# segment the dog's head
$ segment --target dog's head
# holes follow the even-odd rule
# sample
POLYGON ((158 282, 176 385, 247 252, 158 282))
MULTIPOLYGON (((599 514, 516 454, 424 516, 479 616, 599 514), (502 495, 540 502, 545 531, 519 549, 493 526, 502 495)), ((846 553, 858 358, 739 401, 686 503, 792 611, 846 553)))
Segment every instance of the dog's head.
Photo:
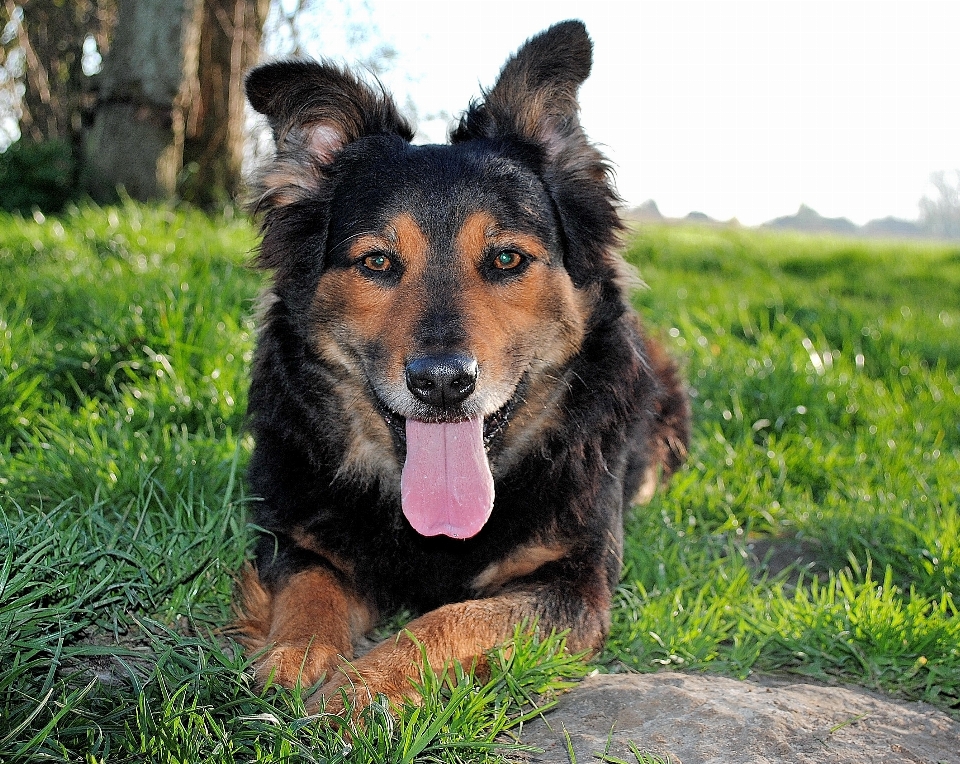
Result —
POLYGON ((592 46, 582 23, 568 20, 531 39, 506 63, 495 86, 468 109, 446 145, 411 145, 412 132, 388 96, 334 65, 311 62, 278 62, 256 68, 247 79, 247 94, 254 108, 269 118, 278 152, 259 177, 257 208, 264 213, 260 264, 275 271, 275 293, 289 308, 299 336, 328 367, 352 430, 344 469, 388 479, 402 471, 404 509, 414 526, 424 534, 473 535, 485 521, 494 494, 491 474, 507 468, 551 421, 563 390, 565 369, 592 327, 622 309, 615 284, 616 198, 603 157, 588 142, 578 121, 577 89, 590 71, 592 46), (453 520, 445 506, 464 493, 481 496, 453 520))

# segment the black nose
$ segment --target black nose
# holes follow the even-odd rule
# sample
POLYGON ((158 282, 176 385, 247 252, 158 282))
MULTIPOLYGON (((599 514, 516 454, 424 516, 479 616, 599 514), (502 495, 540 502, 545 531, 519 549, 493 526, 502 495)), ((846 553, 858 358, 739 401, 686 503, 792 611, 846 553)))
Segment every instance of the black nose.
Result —
POLYGON ((429 405, 441 408, 453 406, 463 401, 474 391, 478 374, 478 366, 476 360, 464 354, 443 354, 418 357, 408 362, 406 366, 406 381, 408 389, 419 400, 429 405))

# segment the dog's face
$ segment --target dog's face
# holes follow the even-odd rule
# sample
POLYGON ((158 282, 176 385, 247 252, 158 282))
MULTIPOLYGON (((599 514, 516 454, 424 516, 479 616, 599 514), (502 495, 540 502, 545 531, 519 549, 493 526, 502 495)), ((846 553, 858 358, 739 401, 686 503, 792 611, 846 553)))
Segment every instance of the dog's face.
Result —
POLYGON ((581 349, 602 284, 609 284, 616 219, 603 159, 586 141, 576 119, 576 87, 589 70, 589 41, 575 21, 552 29, 556 41, 533 40, 506 65, 497 86, 467 112, 448 145, 415 146, 389 98, 330 65, 296 62, 273 64, 255 70, 247 84, 252 104, 271 119, 279 153, 261 176, 261 208, 266 209, 261 263, 276 270, 276 293, 291 306, 301 338, 323 362, 349 425, 343 471, 391 482, 400 475, 405 514, 420 533, 470 536, 482 528, 493 502, 493 476, 509 468, 550 423, 564 389, 567 362, 581 349), (461 502, 455 518, 444 506, 461 502))
POLYGON ((560 235, 545 187, 533 173, 489 147, 472 143, 450 146, 413 146, 394 138, 373 137, 344 148, 342 160, 350 165, 332 200, 325 268, 318 281, 315 299, 316 347, 330 361, 355 365, 389 421, 455 422, 484 417, 488 442, 495 434, 499 412, 514 413, 518 388, 559 369, 577 351, 583 338, 586 304, 564 267, 560 235))

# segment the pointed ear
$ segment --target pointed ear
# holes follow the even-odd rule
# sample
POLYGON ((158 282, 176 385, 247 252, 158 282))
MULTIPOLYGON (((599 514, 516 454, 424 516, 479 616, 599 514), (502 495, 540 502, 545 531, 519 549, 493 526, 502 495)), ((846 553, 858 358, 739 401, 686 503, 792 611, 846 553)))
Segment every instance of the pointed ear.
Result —
POLYGON ((278 154, 264 169, 260 178, 260 198, 257 204, 258 209, 280 206, 295 201, 316 188, 323 175, 323 166, 330 164, 343 147, 363 136, 393 134, 410 141, 414 133, 399 113, 392 99, 381 89, 375 89, 348 71, 331 64, 304 60, 269 63, 255 68, 246 79, 246 94, 253 108, 268 117, 278 154))
POLYGON ((483 102, 472 104, 451 136, 453 143, 476 138, 516 138, 536 144, 545 150, 548 157, 555 156, 569 139, 579 134, 577 90, 590 73, 592 62, 592 44, 582 21, 572 20, 559 23, 530 39, 506 62, 494 87, 484 95, 483 102))
POLYGON ((604 156, 589 142, 579 122, 578 88, 590 73, 592 62, 592 44, 582 21, 564 21, 531 38, 504 66, 497 82, 481 102, 472 104, 451 135, 452 143, 481 139, 519 147, 519 155, 538 173, 554 203, 565 239, 565 265, 577 287, 589 284, 615 285, 619 259, 614 253, 622 226, 617 210, 619 200, 612 183, 612 174, 604 156))

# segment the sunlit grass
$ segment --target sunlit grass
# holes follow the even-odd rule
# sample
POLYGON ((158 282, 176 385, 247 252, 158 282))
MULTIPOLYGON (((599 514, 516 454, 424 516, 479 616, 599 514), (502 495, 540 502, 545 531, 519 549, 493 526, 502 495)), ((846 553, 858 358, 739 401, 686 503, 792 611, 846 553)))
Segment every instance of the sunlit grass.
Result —
MULTIPOLYGON (((0 217, 0 752, 3 761, 496 761, 532 711, 529 701, 554 692, 553 678, 581 676, 584 664, 560 655, 557 640, 529 641, 495 659, 494 676, 484 683, 465 671, 423 676, 426 705, 391 716, 376 704, 349 738, 306 714, 299 692, 253 689, 244 658, 218 629, 229 620, 233 580, 249 543, 243 473, 251 445, 242 424, 259 276, 246 267, 256 236, 248 221, 131 204, 114 210, 86 206, 46 220, 0 217)), ((696 669, 742 676, 763 669, 855 682, 960 711, 960 518, 960 249, 945 246, 879 244, 718 229, 649 227, 630 240, 629 255, 651 288, 635 295, 647 323, 680 358, 694 393, 695 435, 688 464, 650 505, 633 511, 609 646, 594 665, 613 670, 696 669), (774 552, 801 548, 800 564, 785 570, 774 552)))
POLYGON ((787 670, 823 678, 838 677, 959 708, 958 684, 945 677, 960 676, 960 619, 956 618, 960 583, 960 333, 960 246, 882 243, 761 233, 734 229, 647 227, 630 241, 629 256, 652 288, 637 294, 638 306, 685 363, 692 388, 696 433, 688 467, 662 496, 634 516, 628 535, 627 570, 607 655, 641 671, 667 666, 724 671, 742 676, 756 669, 787 670), (772 539, 764 548, 801 546, 807 552, 797 566, 780 574, 751 559, 751 542, 772 539))

